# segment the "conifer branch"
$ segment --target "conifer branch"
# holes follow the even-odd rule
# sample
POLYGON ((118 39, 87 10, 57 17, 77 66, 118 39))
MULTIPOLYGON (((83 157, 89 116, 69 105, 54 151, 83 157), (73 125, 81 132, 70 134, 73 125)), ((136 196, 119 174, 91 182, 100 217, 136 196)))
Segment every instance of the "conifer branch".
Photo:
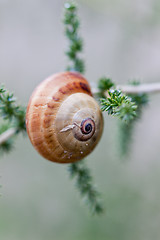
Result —
MULTIPOLYGON (((119 130, 120 136, 119 134, 120 140, 118 141, 120 144, 120 156, 126 156, 128 155, 134 127, 137 120, 140 119, 142 111, 142 107, 146 105, 148 102, 148 95, 145 93, 141 93, 140 91, 136 91, 136 93, 133 93, 133 89, 140 89, 142 88, 138 88, 141 86, 139 82, 135 81, 131 82, 128 86, 131 90, 132 89, 131 93, 127 95, 118 90, 119 88, 113 83, 111 79, 103 77, 99 80, 98 85, 98 90, 96 95, 100 98, 100 102, 102 111, 107 111, 109 115, 112 115, 118 117, 121 121, 119 124, 119 130)), ((153 88, 149 88, 151 90, 155 90, 155 87, 151 87, 153 88)), ((142 89, 148 91, 147 87, 146 87, 142 89)))
POLYGON ((77 71, 83 73, 84 73, 85 68, 84 65, 84 60, 79 57, 79 55, 82 51, 83 47, 83 41, 78 32, 80 24, 79 20, 77 16, 77 8, 76 4, 72 1, 68 1, 70 2, 66 2, 64 6, 64 16, 65 34, 66 36, 69 41, 69 46, 67 52, 66 50, 66 54, 69 60, 69 64, 67 68, 68 71, 77 71))
MULTIPOLYGON (((70 64, 67 68, 67 70, 72 71, 77 71, 81 73, 84 73, 85 65, 83 60, 79 57, 79 53, 81 53, 83 48, 83 43, 82 39, 79 35, 79 32, 78 32, 80 24, 79 20, 77 16, 77 8, 76 4, 72 1, 68 1, 70 2, 66 2, 64 8, 65 8, 64 15, 65 32, 66 36, 69 41, 69 48, 66 54, 69 60, 70 64)), ((89 169, 84 161, 80 161, 80 162, 73 163, 69 165, 69 168, 70 176, 76 180, 76 186, 78 189, 80 193, 80 195, 86 199, 86 202, 90 209, 92 213, 96 214, 100 214, 103 213, 104 209, 102 204, 99 199, 99 195, 100 195, 93 185, 93 179, 92 177, 89 169)))
POLYGON ((120 148, 119 147, 120 156, 122 157, 126 157, 129 155, 130 149, 131 144, 133 139, 133 135, 135 127, 136 122, 140 119, 142 114, 142 110, 147 104, 149 100, 148 98, 148 94, 144 93, 139 93, 137 94, 128 94, 128 97, 130 97, 132 101, 136 104, 137 108, 136 109, 136 116, 126 124, 125 122, 121 121, 118 126, 119 128, 119 138, 120 138, 119 142, 120 148))
POLYGON ((136 111, 137 107, 135 102, 133 102, 131 98, 121 93, 123 92, 116 90, 111 90, 109 91, 108 92, 108 96, 109 97, 100 99, 101 107, 102 111, 107 111, 109 115, 117 116, 118 118, 127 123, 134 119, 136 116, 136 111))
POLYGON ((69 169, 68 167, 70 174, 71 178, 75 178, 76 180, 76 186, 79 190, 81 196, 84 197, 85 202, 86 202, 90 209, 92 214, 102 214, 104 211, 104 209, 99 197, 100 195, 99 193, 93 185, 93 179, 92 177, 89 169, 85 164, 84 160, 81 161, 76 163, 70 164, 69 169))
POLYGON ((10 140, 12 137, 20 132, 22 132, 26 130, 25 125, 25 108, 17 104, 16 105, 16 100, 14 97, 13 93, 9 93, 4 87, 1 87, 0 90, 0 115, 1 119, 0 136, 0 149, 3 151, 9 152, 9 151, 12 147, 13 141, 10 140))

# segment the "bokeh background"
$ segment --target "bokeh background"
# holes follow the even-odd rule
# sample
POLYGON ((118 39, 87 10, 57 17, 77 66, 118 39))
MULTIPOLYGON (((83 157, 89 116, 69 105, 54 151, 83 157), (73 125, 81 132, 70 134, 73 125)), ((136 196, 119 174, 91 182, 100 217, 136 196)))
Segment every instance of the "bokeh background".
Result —
MULTIPOLYGON (((116 120, 104 113, 105 123, 105 130, 100 143, 94 152, 87 158, 87 162, 91 169, 94 176, 94 180, 103 195, 106 212, 102 217, 93 217, 89 215, 79 196, 73 182, 69 179, 66 165, 58 165, 45 160, 33 149, 27 137, 19 136, 12 152, 8 155, 2 155, 0 161, 0 184, 2 184, 0 202, 0 240, 98 240, 160 240, 160 150, 159 146, 160 138, 160 94, 150 95, 150 102, 143 112, 141 120, 136 124, 129 160, 120 159, 118 151, 117 126, 116 120)), ((84 55, 87 70, 85 75, 91 82, 96 84, 99 78, 104 75, 110 77, 117 83, 126 83, 131 79, 137 79, 143 82, 159 82, 160 75, 160 0, 80 0, 79 5, 79 15, 81 19, 81 34, 84 39, 84 55)), ((62 22, 62 11, 64 0, 0 0, 0 80, 9 90, 14 92, 21 104, 26 105, 30 95, 36 85, 51 74, 65 69, 67 62, 64 52, 68 44, 63 34, 64 30, 62 22)))

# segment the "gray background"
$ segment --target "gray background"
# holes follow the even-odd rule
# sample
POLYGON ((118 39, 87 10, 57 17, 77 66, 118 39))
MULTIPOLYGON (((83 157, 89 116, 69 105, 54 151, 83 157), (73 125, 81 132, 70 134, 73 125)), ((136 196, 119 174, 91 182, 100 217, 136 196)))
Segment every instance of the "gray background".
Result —
MULTIPOLYGON (((159 105, 160 95, 150 96, 150 104, 145 108, 141 120, 137 123, 134 131, 133 142, 129 160, 124 161, 118 157, 117 121, 104 113, 105 123, 104 133, 100 143, 96 149, 87 159, 88 164, 93 172, 95 182, 102 193, 106 210, 105 216, 99 217, 91 217, 84 206, 74 186, 74 182, 70 181, 66 170, 67 166, 55 164, 45 160, 33 149, 27 137, 19 136, 12 152, 8 155, 1 156, 0 163, 0 184, 2 184, 0 202, 0 240, 7 240, 77 240, 82 239, 91 240, 148 240, 152 239, 159 240, 160 236, 160 190, 159 186, 160 176, 160 151, 159 147, 160 137, 160 109, 159 105)), ((84 54, 87 70, 85 75, 89 81, 96 84, 98 78, 105 75, 112 78, 116 83, 126 83, 131 79, 137 79, 143 82, 155 82, 160 80, 160 0, 80 0, 79 5, 79 15, 81 19, 81 34, 84 38, 84 54)), ((10 91, 14 92, 21 104, 26 105, 35 86, 52 73, 63 71, 68 61, 64 55, 67 44, 63 34, 62 14, 63 0, 0 0, 0 79, 10 91)))

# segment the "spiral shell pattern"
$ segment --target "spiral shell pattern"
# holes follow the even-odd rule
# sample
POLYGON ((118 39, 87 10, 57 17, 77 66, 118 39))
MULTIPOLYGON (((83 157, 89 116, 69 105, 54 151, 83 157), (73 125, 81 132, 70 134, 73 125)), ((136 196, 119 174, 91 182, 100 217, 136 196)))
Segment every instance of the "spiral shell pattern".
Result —
POLYGON ((78 73, 74 72, 66 72, 55 74, 45 80, 36 88, 31 97, 27 108, 26 119, 26 124, 28 135, 33 145, 40 154, 45 158, 54 162, 63 163, 69 163, 77 161, 83 158, 92 151, 99 141, 102 134, 103 126, 103 117, 98 105, 92 96, 91 90, 87 80, 78 73))

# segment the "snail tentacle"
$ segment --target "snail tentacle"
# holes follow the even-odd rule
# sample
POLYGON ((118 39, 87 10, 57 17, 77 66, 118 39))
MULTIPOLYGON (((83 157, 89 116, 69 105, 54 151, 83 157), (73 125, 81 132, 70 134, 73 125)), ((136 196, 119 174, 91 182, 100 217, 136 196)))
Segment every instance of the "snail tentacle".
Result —
POLYGON ((61 130, 59 131, 61 132, 65 132, 69 130, 71 130, 75 127, 77 126, 74 124, 73 125, 69 125, 65 127, 61 130))

